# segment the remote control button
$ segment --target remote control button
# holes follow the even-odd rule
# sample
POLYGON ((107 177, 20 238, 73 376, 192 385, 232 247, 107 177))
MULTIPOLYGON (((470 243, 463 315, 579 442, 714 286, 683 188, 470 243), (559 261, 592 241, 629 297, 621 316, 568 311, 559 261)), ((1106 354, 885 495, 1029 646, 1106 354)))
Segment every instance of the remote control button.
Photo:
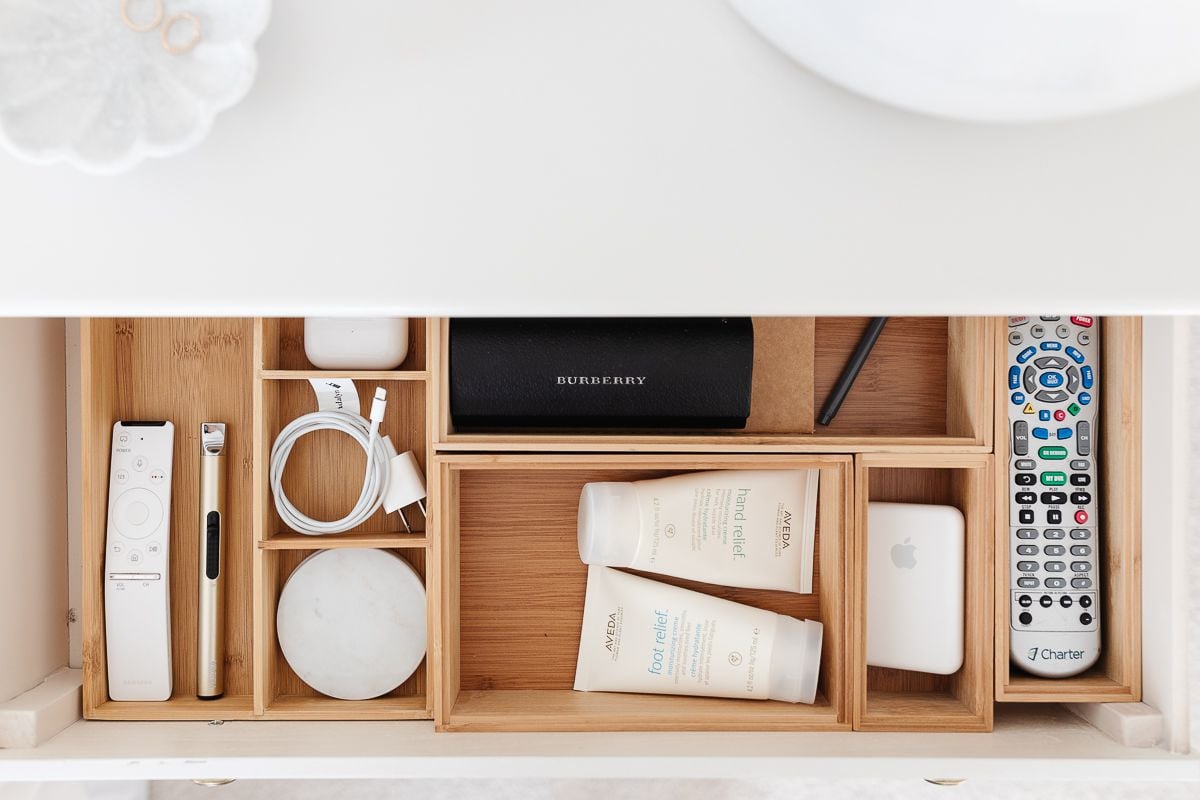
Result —
POLYGON ((1080 405, 1089 405, 1092 399, 1090 393, 1086 392, 1080 392, 1077 398, 1080 405))
POLYGON ((1093 388, 1094 378, 1093 368, 1089 365, 1085 365, 1081 369, 1082 384, 1084 389, 1089 389, 1093 388))
POLYGON ((1015 496, 1015 500, 1018 504, 1027 505, 1032 504, 1037 502, 1037 495, 1033 492, 1024 491, 1022 492, 1017 492, 1015 496))
POLYGON ((1071 316, 1070 319, 1071 323, 1086 328, 1091 328, 1094 322, 1094 318, 1091 316, 1071 316))
POLYGON ((1038 412, 1039 420, 1042 421, 1050 421, 1051 417, 1051 411, 1042 409, 1038 412))
POLYGON ((1021 384, 1021 371, 1019 366, 1012 366, 1009 371, 1009 389, 1014 390, 1020 388, 1021 384))
POLYGON ((1083 557, 1087 557, 1091 555, 1092 551, 1091 547, 1088 545, 1072 545, 1070 551, 1072 556, 1083 557))
POLYGON ((1028 625, 1032 622, 1033 618, 1029 612, 1025 611, 1026 612, 1021 612, 1018 618, 1021 624, 1028 625))
POLYGON ((1047 589, 1060 589, 1065 588, 1066 582, 1063 578, 1052 577, 1046 579, 1044 583, 1047 589))
MULTIPOLYGON (((1053 416, 1056 421, 1063 421, 1066 417, 1066 413, 1061 409, 1059 409, 1054 412, 1053 416)), ((1049 412, 1046 413, 1049 414, 1049 412)))
POLYGON ((161 484, 165 479, 165 472, 159 468, 151 471, 149 475, 150 481, 154 484, 161 484))
POLYGON ((1091 344, 1092 339, 1091 334, 1085 331, 1082 331, 1078 334, 1077 339, 1078 343, 1082 346, 1087 346, 1091 344))
MULTIPOLYGON (((1064 358, 1060 356, 1043 356, 1035 360, 1034 363, 1038 369, 1044 370, 1051 369, 1056 369, 1060 370, 1068 367, 1068 361, 1064 358)), ((1027 367, 1025 371, 1030 372, 1031 368, 1027 367)))
POLYGON ((1035 561, 1021 561, 1016 565, 1019 572, 1037 572, 1039 569, 1039 564, 1035 561))
POLYGON ((1062 373, 1054 371, 1042 372, 1039 378, 1039 382, 1042 386, 1053 389, 1061 386, 1065 383, 1065 379, 1062 373))
POLYGON ((1037 545, 1027 544, 1017 546, 1017 554, 1023 556, 1034 556, 1038 554, 1039 549, 1037 545))
POLYGON ((1020 392, 1014 392, 1011 396, 1011 400, 1014 405, 1022 405, 1025 401, 1025 395, 1020 392))
POLYGON ((1014 454, 1020 456, 1027 455, 1029 451, 1028 423, 1023 420, 1018 420, 1013 423, 1013 448, 1014 454))
POLYGON ((1041 390, 1034 395, 1035 399, 1041 402, 1052 403, 1058 403, 1066 401, 1069 397, 1068 392, 1056 390, 1041 390))
POLYGON ((1071 365, 1066 372, 1067 378, 1067 392, 1073 394, 1079 390, 1080 378, 1078 369, 1071 365))
POLYGON ((1036 348, 1030 346, 1019 353, 1016 357, 1016 362, 1019 364, 1023 364, 1029 360, 1037 352, 1036 348))
MULTIPOLYGON (((1079 605, 1084 608, 1090 608, 1093 602, 1090 595, 1084 595, 1079 598, 1079 605)), ((1076 579, 1079 580, 1088 580, 1086 579, 1076 579)))
POLYGON ((1041 473, 1041 483, 1046 486, 1060 486, 1065 484, 1066 480, 1066 474, 1058 471, 1049 471, 1041 473))
POLYGON ((1044 427, 1035 427, 1032 431, 1033 437, 1037 439, 1046 440, 1049 438, 1049 434, 1048 430, 1044 427))
POLYGON ((1028 316, 1013 316, 1008 318, 1008 323, 1009 327, 1018 327, 1029 323, 1030 319, 1028 316))
MULTIPOLYGON (((1018 602, 1021 607, 1026 608, 1030 607, 1032 604, 1032 598, 1028 595, 1022 595, 1018 598, 1018 602)), ((1020 579, 1023 580, 1031 580, 1036 582, 1036 579, 1020 579)))
POLYGON ((1015 462, 1016 469, 1021 470, 1033 470, 1036 466, 1036 462, 1031 459, 1020 459, 1015 462))
POLYGON ((1039 604, 1044 608, 1050 608, 1053 604, 1053 600, 1049 595, 1044 595, 1039 598, 1039 604))
POLYGON ((1062 545, 1054 544, 1052 545, 1046 545, 1044 549, 1044 554, 1047 556, 1057 557, 1065 554, 1065 547, 1062 545))
POLYGON ((1045 327, 1039 324, 1034 324, 1036 325, 1031 326, 1030 331, 1031 336, 1037 339, 1042 339, 1045 333, 1045 327))
POLYGON ((125 506, 125 520, 132 525, 137 526, 143 526, 150 516, 150 508, 144 503, 139 501, 135 501, 125 506))
POLYGON ((1073 492, 1071 495, 1071 503, 1077 505, 1086 505, 1090 503, 1092 499, 1090 494, 1086 492, 1073 492))
POLYGON ((1076 573, 1085 573, 1091 571, 1091 566, 1090 562, 1082 561, 1077 561, 1071 563, 1071 570, 1076 573))
POLYGON ((1022 334, 1018 331, 1013 330, 1009 332, 1008 339, 1009 343, 1014 346, 1019 345, 1023 342, 1023 338, 1022 334))
POLYGON ((134 458, 131 465, 135 472, 142 472, 146 470, 148 466, 148 460, 143 456, 139 455, 134 458))
POLYGON ((124 469, 120 469, 115 472, 114 476, 118 484, 124 484, 128 481, 129 477, 129 472, 124 469))
POLYGON ((1077 443, 1076 448, 1079 455, 1086 456, 1090 455, 1091 445, 1091 433, 1090 422, 1086 420, 1081 420, 1076 423, 1077 435, 1077 443))
POLYGON ((1018 579, 1018 586, 1021 588, 1038 588, 1040 581, 1036 578, 1022 577, 1018 579))
POLYGON ((1062 440, 1070 439, 1072 435, 1072 429, 1069 427, 1061 427, 1056 430, 1056 435, 1057 439, 1062 440))
POLYGON ((147 544, 146 550, 148 554, 153 555, 158 555, 161 550, 161 546, 159 542, 151 542, 147 544))
POLYGON ((1081 409, 1080 406, 1075 403, 1071 403, 1068 407, 1068 412, 1073 416, 1077 416, 1081 409))
POLYGON ((1032 528, 1019 528, 1017 531, 1017 537, 1024 540, 1035 539, 1037 538, 1038 534, 1037 530, 1032 528))
POLYGON ((1058 325, 1056 328, 1056 335, 1060 338, 1065 339, 1070 336, 1070 328, 1066 325, 1058 325))
POLYGON ((1022 410, 1024 414, 1033 414, 1035 410, 1032 403, 1027 403, 1022 410))
POLYGON ((1046 341, 1041 343, 1040 348, 1043 351, 1060 351, 1062 348, 1062 343, 1057 341, 1046 341))
POLYGON ((1058 528, 1049 528, 1044 530, 1044 538, 1052 540, 1062 540, 1065 536, 1065 530, 1058 528))
MULTIPOLYGON (((1061 446, 1044 446, 1039 449, 1039 457, 1044 460, 1064 460, 1067 456, 1068 452, 1066 448, 1061 446)), ((1064 480, 1065 483, 1065 475, 1064 480)))
POLYGON ((121 554, 125 550, 121 543, 118 542, 113 544, 110 549, 110 553, 117 555, 121 554))
POLYGON ((1082 459, 1075 459, 1070 462, 1070 466, 1072 470, 1083 471, 1090 469, 1090 462, 1082 459))
POLYGON ((1047 572, 1057 573, 1065 571, 1066 567, 1065 563, 1060 561, 1050 561, 1045 563, 1045 568, 1047 572))
POLYGON ((1065 350, 1066 354, 1078 364, 1082 364, 1086 360, 1084 354, 1076 348, 1072 346, 1067 346, 1065 350))
POLYGON ((1090 476, 1085 473, 1075 473, 1070 476, 1070 483, 1074 486, 1088 486, 1090 483, 1090 476))
POLYGON ((1046 504, 1051 505, 1058 505, 1066 502, 1067 496, 1065 493, 1059 492, 1043 492, 1041 496, 1041 501, 1046 504))
POLYGON ((131 539, 143 539, 158 530, 163 519, 164 513, 161 501, 149 490, 141 488, 132 488, 118 496, 113 506, 111 519, 120 534, 131 539))
POLYGON ((1074 578, 1071 582, 1072 587, 1076 589, 1090 589, 1092 586, 1092 582, 1090 578, 1074 578))
POLYGON ((140 564, 143 560, 143 555, 141 550, 135 548, 130 550, 126 557, 127 562, 132 565, 140 564))
POLYGON ((1029 509, 1021 509, 1018 513, 1018 521, 1022 524, 1032 524, 1034 521, 1034 512, 1029 509))
POLYGON ((1064 608, 1070 608, 1073 604, 1073 599, 1068 595, 1063 595, 1060 599, 1060 605, 1064 608))
POLYGON ((1062 511, 1055 509, 1047 511, 1047 524, 1056 525, 1062 523, 1062 511))
POLYGON ((1070 531, 1070 538, 1074 540, 1086 540, 1091 538, 1091 530, 1084 528, 1075 528, 1070 531))
POLYGON ((1037 390, 1036 375, 1036 370, 1032 367, 1027 366, 1024 371, 1022 378, 1024 390, 1031 394, 1037 390))
POLYGON ((118 443, 122 445, 127 445, 130 437, 128 433, 120 433, 117 438, 118 443))
POLYGON ((1093 621, 1093 617, 1089 613, 1085 612, 1081 613, 1079 619, 1081 624, 1085 625, 1090 625, 1093 621))
POLYGON ((1039 318, 1043 321, 1047 321, 1056 322, 1060 320, 1062 316, 1042 316, 1039 318))
POLYGON ((1031 473, 1017 473, 1015 476, 1015 484, 1018 486, 1029 486, 1036 483, 1036 477, 1031 473))

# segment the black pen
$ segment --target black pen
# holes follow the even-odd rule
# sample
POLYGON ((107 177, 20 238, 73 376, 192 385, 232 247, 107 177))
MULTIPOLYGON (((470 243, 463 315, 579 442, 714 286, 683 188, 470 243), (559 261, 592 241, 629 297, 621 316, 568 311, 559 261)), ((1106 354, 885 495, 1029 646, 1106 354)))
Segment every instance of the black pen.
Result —
POLYGON ((889 317, 873 317, 870 322, 824 404, 818 421, 822 425, 829 425, 835 416, 856 379, 889 317))

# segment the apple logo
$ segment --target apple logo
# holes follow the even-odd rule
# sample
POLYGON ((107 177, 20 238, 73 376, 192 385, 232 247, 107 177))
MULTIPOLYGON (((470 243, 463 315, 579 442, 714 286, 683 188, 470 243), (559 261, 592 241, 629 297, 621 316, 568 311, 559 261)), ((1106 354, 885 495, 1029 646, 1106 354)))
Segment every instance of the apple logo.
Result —
POLYGON ((913 569, 917 564, 914 553, 916 549, 915 545, 908 544, 911 537, 905 539, 903 544, 895 544, 891 549, 891 559, 894 565, 899 568, 909 569, 913 569))

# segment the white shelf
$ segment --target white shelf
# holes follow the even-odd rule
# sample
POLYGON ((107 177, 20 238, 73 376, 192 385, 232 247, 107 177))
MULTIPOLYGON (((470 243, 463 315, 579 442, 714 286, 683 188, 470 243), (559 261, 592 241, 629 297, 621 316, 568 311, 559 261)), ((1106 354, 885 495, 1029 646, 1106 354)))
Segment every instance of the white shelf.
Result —
POLYGON ((94 178, 65 167, 33 167, 0 153, 1 315, 168 315, 346 313, 430 314, 991 313, 1056 310, 1065 302, 1089 312, 1200 312, 1197 282, 1200 154, 1200 93, 1093 120, 1034 126, 978 126, 910 115, 858 98, 804 71, 766 44, 721 0, 633 0, 565 5, 557 0, 518 0, 508 3, 361 0, 343 12, 319 3, 277 3, 262 41, 258 82, 242 104, 218 116, 209 140, 181 158, 149 163, 120 178, 94 178), (1041 273, 1060 281, 1031 301, 1028 281, 1041 273))

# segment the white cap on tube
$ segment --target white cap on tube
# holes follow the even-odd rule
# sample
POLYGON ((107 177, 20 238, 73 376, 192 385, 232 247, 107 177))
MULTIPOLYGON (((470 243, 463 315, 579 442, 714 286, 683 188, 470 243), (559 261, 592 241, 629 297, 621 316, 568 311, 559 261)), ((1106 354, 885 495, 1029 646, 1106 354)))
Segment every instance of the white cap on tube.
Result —
POLYGON ((768 699, 795 703, 800 702, 812 704, 815 700, 819 673, 823 631, 823 624, 812 620, 801 620, 778 614, 770 667, 768 699))
POLYGON ((578 511, 578 544, 581 561, 590 565, 617 567, 631 567, 639 548, 641 520, 636 488, 630 482, 599 482, 585 484, 581 494, 578 511))

